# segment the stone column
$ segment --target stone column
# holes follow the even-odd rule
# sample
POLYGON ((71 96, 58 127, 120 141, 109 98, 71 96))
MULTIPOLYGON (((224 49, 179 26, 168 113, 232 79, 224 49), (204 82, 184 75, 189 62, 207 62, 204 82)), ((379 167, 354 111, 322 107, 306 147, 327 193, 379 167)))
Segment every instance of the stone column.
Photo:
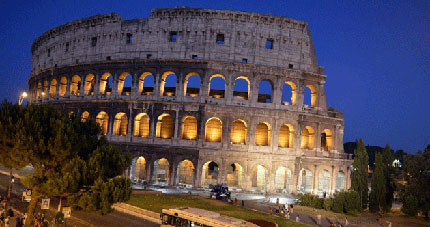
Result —
POLYGON ((331 176, 330 187, 330 193, 328 194, 333 195, 335 191, 335 168, 333 164, 332 166, 331 176))
POLYGON ((79 96, 84 96, 85 89, 84 84, 85 86, 85 76, 84 74, 81 78, 81 83, 79 92, 79 96))
POLYGON ((321 151, 322 150, 321 145, 321 136, 322 128, 320 123, 319 122, 316 124, 315 133, 315 143, 314 145, 317 151, 321 151))
POLYGON ((154 76, 154 90, 152 95, 155 96, 153 95, 157 96, 160 96, 160 86, 161 74, 157 69, 157 71, 154 76))
POLYGON ((134 126, 133 121, 133 104, 130 103, 128 106, 129 110, 128 119, 127 136, 131 139, 131 138, 133 135, 134 126))
MULTIPOLYGON (((112 89, 111 96, 115 97, 118 96, 118 81, 119 77, 118 72, 114 72, 111 76, 112 76, 112 89)), ((105 82, 108 83, 108 80, 105 82)))
POLYGON ((148 159, 148 160, 145 167, 146 167, 146 180, 148 184, 151 184, 152 182, 152 177, 153 165, 153 161, 152 159, 148 159))
POLYGON ((108 126, 107 135, 113 135, 113 126, 115 118, 115 114, 110 114, 109 118, 108 119, 108 126))
POLYGON ((172 161, 172 164, 169 165, 169 171, 170 173, 169 178, 169 182, 168 184, 172 186, 175 186, 176 185, 175 178, 176 180, 177 169, 175 168, 177 164, 176 161, 172 161))
POLYGON ((71 78, 68 76, 66 77, 67 79, 66 94, 65 96, 68 97, 70 97, 70 83, 71 85, 70 81, 71 83, 71 78))
POLYGON ((317 181, 318 175, 316 169, 317 171, 317 165, 312 166, 314 167, 312 171, 313 173, 313 189, 312 194, 316 194, 317 193, 318 185, 317 186, 318 179, 317 181))
POLYGON ((179 134, 178 136, 179 130, 178 131, 179 125, 179 111, 177 110, 175 110, 175 117, 174 122, 175 120, 174 129, 174 133, 173 138, 176 139, 180 138, 179 134))
POLYGON ((131 92, 130 96, 134 98, 138 97, 139 96, 138 92, 139 88, 138 89, 139 84, 138 82, 139 80, 138 75, 139 74, 135 73, 130 74, 132 75, 132 83, 131 92))
POLYGON ((185 79, 182 71, 180 71, 177 76, 176 86, 176 90, 175 93, 176 99, 183 100, 184 98, 184 79, 185 79))
POLYGON ((304 95, 304 82, 303 80, 299 80, 297 84, 297 90, 296 103, 298 110, 302 110, 303 109, 304 95))
POLYGON ((272 99, 272 103, 277 107, 279 107, 281 105, 282 95, 282 85, 284 84, 280 84, 278 79, 276 79, 275 82, 274 86, 274 90, 272 99))

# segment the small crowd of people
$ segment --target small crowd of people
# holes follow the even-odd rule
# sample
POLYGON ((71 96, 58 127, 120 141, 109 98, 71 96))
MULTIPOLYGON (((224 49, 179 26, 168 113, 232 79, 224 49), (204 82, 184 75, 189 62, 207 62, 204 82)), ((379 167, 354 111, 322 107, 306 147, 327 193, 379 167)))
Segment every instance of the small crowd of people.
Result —
POLYGON ((10 208, 8 208, 6 207, 8 200, 7 196, 4 196, 0 194, 0 205, 1 203, 0 210, 0 226, 10 227, 12 221, 14 217, 15 219, 15 226, 20 227, 22 227, 24 224, 25 219, 20 217, 19 215, 15 215, 15 212, 10 208))

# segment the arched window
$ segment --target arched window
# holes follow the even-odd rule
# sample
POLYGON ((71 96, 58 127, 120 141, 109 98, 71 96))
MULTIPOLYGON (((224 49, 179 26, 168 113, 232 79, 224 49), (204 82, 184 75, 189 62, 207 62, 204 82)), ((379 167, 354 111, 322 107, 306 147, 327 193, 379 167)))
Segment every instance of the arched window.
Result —
POLYGON ((78 96, 80 95, 81 80, 80 76, 76 75, 74 75, 71 80, 70 89, 70 91, 71 95, 78 96))
POLYGON ((260 191, 265 191, 268 183, 268 173, 267 169, 264 166, 260 165, 255 166, 252 173, 252 187, 257 190, 260 191))
POLYGON ((112 84, 113 82, 112 77, 110 73, 104 73, 100 78, 100 89, 99 87, 100 94, 107 95, 111 95, 112 89, 112 84))
POLYGON ((42 87, 42 86, 41 82, 38 82, 37 86, 37 90, 36 97, 38 100, 41 99, 42 87))
POLYGON ((345 173, 343 171, 339 171, 336 177, 336 191, 341 191, 345 190, 345 173))
POLYGON ((271 81, 267 80, 262 80, 259 82, 258 101, 260 103, 271 103, 272 101, 273 88, 273 84, 271 81))
POLYGON ((248 78, 249 77, 241 76, 240 76, 235 79, 233 91, 233 97, 236 98, 240 99, 249 100, 250 94, 250 82, 248 78))
POLYGON ((163 96, 175 96, 176 92, 176 87, 177 79, 176 75, 172 72, 168 71, 170 72, 166 72, 162 75, 160 87, 160 95, 163 96))
POLYGON ((238 119, 238 120, 233 121, 231 129, 231 143, 236 144, 246 144, 247 130, 247 126, 245 121, 241 120, 238 119))
POLYGON ((205 128, 205 141, 210 142, 221 142, 222 134, 222 121, 218 118, 211 118, 207 120, 205 128))
POLYGON ((109 118, 107 113, 103 111, 100 111, 96 117, 96 122, 100 125, 101 129, 101 134, 106 136, 108 127, 108 122, 109 118))
POLYGON ((162 158, 157 160, 154 162, 153 181, 153 184, 158 185, 168 185, 168 181, 170 174, 169 167, 169 163, 167 159, 166 158, 162 158))
POLYGON ((48 82, 47 80, 45 81, 44 82, 42 95, 42 99, 45 99, 47 97, 48 93, 48 82))
POLYGON ((309 126, 305 126, 302 131, 301 142, 301 148, 304 149, 312 149, 314 148, 315 138, 315 132, 313 128, 309 126))
POLYGON ((209 93, 208 95, 213 98, 224 98, 225 96, 225 78, 223 75, 219 74, 215 74, 210 77, 209 84, 209 93))
POLYGON ((81 119, 82 122, 85 122, 89 120, 90 118, 90 113, 88 111, 84 111, 82 114, 81 119))
POLYGON ((141 156, 137 158, 136 157, 135 166, 134 180, 146 180, 146 161, 144 157, 142 156, 141 156))
POLYGON ((280 147, 287 148, 292 148, 293 146, 294 133, 294 129, 292 125, 288 124, 285 124, 280 127, 279 138, 278 146, 280 147))
POLYGON ((127 131, 128 119, 126 114, 122 112, 116 114, 114 124, 114 130, 113 134, 116 135, 125 136, 127 135, 127 131))
POLYGON ((271 136, 271 126, 269 123, 265 122, 260 122, 256 127, 255 144, 258 146, 269 146, 271 141, 270 142, 271 136))
POLYGON ((132 75, 129 74, 131 73, 125 72, 119 76, 118 81, 117 89, 118 95, 123 95, 128 96, 131 94, 132 80, 132 75))
POLYGON ((241 165, 237 163, 234 163, 230 165, 227 170, 227 186, 230 188, 242 188, 243 186, 243 175, 244 171, 242 166, 241 165))
POLYGON ((317 94, 315 86, 311 85, 306 85, 304 93, 304 105, 308 107, 315 107, 316 105, 317 94))
POLYGON ((290 169, 284 167, 280 167, 276 170, 275 181, 275 188, 278 193, 288 193, 290 192, 291 178, 292 174, 290 169))
POLYGON ((54 98, 56 95, 57 85, 57 81, 56 79, 52 79, 50 85, 49 93, 51 98, 54 98))
POLYGON ((212 161, 208 161, 210 162, 206 162, 203 166, 202 169, 201 186, 217 185, 218 181, 217 178, 218 180, 219 169, 217 163, 216 163, 212 161))
POLYGON ((323 133, 321 133, 321 149, 327 151, 334 149, 333 148, 333 136, 331 130, 327 129, 324 129, 323 133))
POLYGON ((185 116, 182 121, 181 130, 181 139, 192 140, 196 140, 197 138, 197 119, 193 116, 185 116))
POLYGON ((308 169, 304 168, 300 171, 297 187, 297 191, 300 193, 312 193, 313 189, 313 175, 311 171, 308 169))
POLYGON ((66 95, 67 91, 67 84, 68 82, 66 77, 62 77, 60 81, 59 96, 63 96, 62 97, 66 95))
POLYGON ((95 80, 95 76, 92 74, 88 74, 85 78, 84 90, 84 94, 85 96, 90 95, 94 95, 95 80))
POLYGON ((297 92, 297 88, 295 84, 294 83, 290 81, 286 81, 283 85, 282 92, 282 104, 287 105, 296 105, 297 92))
POLYGON ((185 77, 184 88, 184 96, 188 96, 193 97, 199 96, 201 81, 200 76, 196 73, 190 73, 185 77))
POLYGON ((318 191, 322 194, 331 192, 330 191, 330 174, 328 170, 322 170, 319 172, 318 179, 318 191))
POLYGON ((178 164, 177 171, 177 178, 176 183, 180 185, 188 185, 192 186, 193 185, 194 175, 194 167, 193 163, 189 160, 183 160, 178 164))
POLYGON ((143 137, 149 137, 149 118, 147 114, 145 113, 140 113, 135 117, 134 132, 134 136, 143 137))
POLYGON ((156 126, 156 137, 159 138, 169 139, 172 138, 173 134, 173 119, 169 114, 165 113, 159 116, 158 119, 156 126))
POLYGON ((143 95, 152 95, 152 94, 154 90, 154 77, 151 72, 146 72, 142 74, 139 79, 139 93, 143 95))

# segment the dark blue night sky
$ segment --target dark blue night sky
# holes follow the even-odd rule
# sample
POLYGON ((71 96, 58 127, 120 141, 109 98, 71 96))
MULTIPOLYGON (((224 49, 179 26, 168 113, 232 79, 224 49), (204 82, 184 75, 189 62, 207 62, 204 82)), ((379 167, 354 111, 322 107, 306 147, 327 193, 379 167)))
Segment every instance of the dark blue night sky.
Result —
POLYGON ((345 116, 345 142, 362 137, 366 144, 383 146, 388 143, 394 150, 401 149, 414 153, 430 144, 430 0, 358 1, 263 1, 259 0, 253 1, 161 1, 144 0, 140 1, 99 1, 7 0, 0 0, 0 98, 16 101, 20 91, 27 89, 27 80, 30 75, 31 44, 33 40, 47 30, 73 20, 100 14, 117 12, 125 19, 148 17, 152 8, 166 8, 178 6, 186 6, 200 8, 227 9, 273 14, 308 21, 319 64, 325 67, 327 82, 325 87, 328 105, 342 111, 345 116))

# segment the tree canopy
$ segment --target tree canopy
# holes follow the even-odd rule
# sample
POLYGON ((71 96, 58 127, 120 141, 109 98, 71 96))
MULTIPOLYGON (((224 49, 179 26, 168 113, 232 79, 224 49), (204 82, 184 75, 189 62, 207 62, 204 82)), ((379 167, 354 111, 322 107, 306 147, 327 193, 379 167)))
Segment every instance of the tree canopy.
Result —
POLYGON ((360 137, 357 147, 354 152, 353 172, 351 182, 352 189, 360 194, 362 208, 364 209, 367 207, 368 195, 368 187, 367 183, 368 173, 368 157, 364 143, 360 137))

